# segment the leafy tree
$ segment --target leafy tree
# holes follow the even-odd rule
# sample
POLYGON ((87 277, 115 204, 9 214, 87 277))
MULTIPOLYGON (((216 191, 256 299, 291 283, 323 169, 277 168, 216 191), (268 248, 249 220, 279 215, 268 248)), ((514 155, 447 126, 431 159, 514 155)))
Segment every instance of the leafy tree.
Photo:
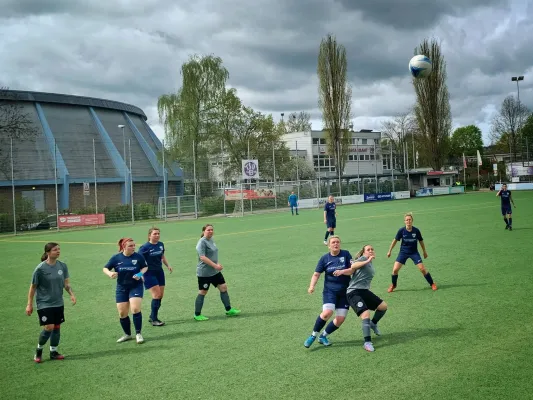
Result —
POLYGON ((516 160, 516 154, 520 149, 521 140, 520 142, 519 132, 521 124, 528 119, 530 112, 527 107, 512 96, 508 96, 503 100, 499 114, 495 116, 492 122, 491 133, 491 138, 493 142, 498 142, 504 134, 508 134, 508 143, 507 150, 511 155, 511 161, 516 160))
POLYGON ((410 111, 408 111, 398 115, 392 119, 388 120, 383 123, 382 131, 387 141, 387 145, 392 147, 395 168, 399 167, 401 171, 405 172, 407 163, 411 164, 414 156, 412 150, 412 143, 415 139, 416 125, 416 121, 410 111))
POLYGON ((34 140, 39 133, 39 131, 33 122, 30 115, 25 111, 24 106, 17 92, 8 90, 7 88, 0 88, 0 172, 4 175, 6 179, 11 179, 11 139, 13 139, 13 143, 28 140, 34 140))
POLYGON ((520 138, 523 148, 523 152, 525 150, 530 160, 533 153, 533 114, 529 114, 524 123, 520 131, 520 138))
POLYGON ((286 124, 287 133, 309 131, 312 129, 312 125, 310 121, 311 115, 304 111, 299 112, 301 113, 292 112, 294 113, 289 114, 288 120, 286 124))
POLYGON ((455 157, 462 157, 463 153, 466 156, 472 156, 476 155, 478 149, 481 154, 483 149, 482 132, 476 125, 468 125, 468 126, 457 128, 454 132, 451 139, 451 155, 455 157))
POLYGON ((414 110, 418 131, 418 145, 421 161, 436 170, 440 170, 448 156, 450 143, 450 136, 452 123, 448 89, 446 82, 446 64, 443 57, 440 44, 435 40, 424 39, 415 51, 415 54, 422 54, 428 56, 432 63, 432 72, 427 78, 412 78, 417 100, 414 110))
POLYGON ((351 98, 352 94, 351 87, 347 79, 347 58, 344 46, 337 44, 336 38, 329 34, 321 41, 319 50, 317 71, 319 82, 319 100, 318 104, 321 109, 328 152, 333 159, 341 174, 344 170, 348 152, 349 142, 351 135, 349 130, 351 115, 351 98))

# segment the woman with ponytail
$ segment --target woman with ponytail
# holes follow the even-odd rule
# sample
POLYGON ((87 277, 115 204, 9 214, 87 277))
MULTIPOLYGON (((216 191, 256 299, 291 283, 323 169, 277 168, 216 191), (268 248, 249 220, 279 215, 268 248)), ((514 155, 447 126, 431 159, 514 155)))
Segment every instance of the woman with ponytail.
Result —
POLYGON ((220 297, 226 311, 226 316, 235 316, 240 314, 240 310, 231 307, 230 302, 227 285, 221 272, 224 267, 218 261, 218 249, 212 238, 214 233, 213 225, 207 223, 202 229, 202 233, 196 247, 199 260, 197 266, 197 274, 199 291, 195 303, 195 312, 194 319, 197 321, 205 321, 209 319, 201 313, 205 297, 211 284, 220 291, 220 297))
POLYGON ((116 302, 120 319, 120 323, 124 333, 117 341, 118 344, 132 339, 129 313, 131 308, 136 335, 136 340, 138 344, 144 343, 144 339, 141 333, 142 327, 142 320, 141 305, 144 291, 142 278, 148 269, 147 264, 143 256, 135 252, 135 241, 131 238, 123 238, 118 241, 119 253, 111 257, 107 264, 103 267, 103 271, 110 279, 117 279, 116 292, 116 302))
POLYGON ((26 309, 26 315, 31 316, 33 312, 33 299, 36 298, 36 303, 39 322, 43 329, 39 336, 37 348, 34 357, 34 361, 39 364, 42 360, 42 354, 45 343, 50 339, 50 360, 61 360, 65 357, 59 353, 57 349, 60 339, 60 326, 65 321, 64 312, 63 289, 69 293, 73 305, 76 305, 76 298, 70 285, 70 278, 67 265, 58 260, 60 253, 60 247, 58 243, 49 242, 44 247, 44 252, 41 258, 41 262, 34 271, 28 295, 28 301, 26 309))
POLYGON ((373 247, 370 245, 366 245, 356 254, 356 260, 352 262, 350 268, 343 270, 338 270, 334 272, 334 276, 347 275, 352 275, 350 282, 347 289, 347 298, 351 308, 355 311, 356 315, 361 318, 364 341, 363 348, 372 353, 374 349, 371 339, 371 329, 378 336, 381 334, 377 326, 380 319, 384 316, 387 309, 387 304, 370 290, 371 282, 375 274, 375 270, 372 264, 375 254, 373 247), (370 310, 376 311, 371 321, 370 319, 370 310))

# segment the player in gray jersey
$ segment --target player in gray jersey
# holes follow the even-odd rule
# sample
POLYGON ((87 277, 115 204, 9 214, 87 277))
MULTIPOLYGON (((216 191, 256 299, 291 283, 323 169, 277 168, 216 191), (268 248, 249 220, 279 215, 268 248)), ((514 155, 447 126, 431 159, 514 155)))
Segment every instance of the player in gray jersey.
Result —
POLYGON ((223 267, 218 261, 218 249, 213 239, 214 230, 213 225, 208 224, 202 227, 202 234, 197 244, 196 249, 198 255, 197 274, 199 291, 195 303, 195 314, 194 319, 197 321, 205 321, 209 319, 201 313, 203 307, 204 299, 211 284, 219 289, 221 299, 226 311, 226 316, 235 316, 240 314, 240 310, 231 307, 229 295, 227 291, 227 285, 221 271, 223 267))
POLYGON ((42 354, 45 343, 50 339, 50 360, 61 360, 65 357, 59 353, 57 349, 60 339, 60 325, 65 321, 64 312, 63 289, 68 292, 73 305, 76 305, 76 298, 70 285, 70 277, 67 265, 58 260, 60 253, 60 248, 59 244, 50 242, 46 244, 44 248, 44 253, 41 258, 41 262, 34 270, 28 296, 28 302, 26 308, 26 315, 31 316, 33 312, 33 301, 35 297, 40 326, 44 327, 39 336, 37 348, 34 357, 34 361, 39 364, 42 360, 42 354))
POLYGON ((347 269, 335 271, 333 275, 352 275, 347 291, 347 298, 351 307, 362 320, 362 328, 364 340, 363 348, 372 353, 374 349, 371 339, 371 328, 378 337, 381 334, 377 326, 378 322, 385 314, 387 310, 387 304, 370 290, 371 282, 375 274, 375 270, 372 263, 376 253, 371 245, 366 245, 356 254, 356 260, 352 262, 351 267, 347 269), (370 310, 376 311, 371 321, 370 319, 370 310))

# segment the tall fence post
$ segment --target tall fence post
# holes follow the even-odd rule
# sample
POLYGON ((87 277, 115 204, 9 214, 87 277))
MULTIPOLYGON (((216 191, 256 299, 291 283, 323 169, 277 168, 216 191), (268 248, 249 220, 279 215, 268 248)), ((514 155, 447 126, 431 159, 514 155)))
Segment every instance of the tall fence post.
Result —
POLYGON ((198 219, 198 203, 197 194, 198 192, 197 187, 196 166, 195 142, 196 141, 193 141, 193 149, 192 147, 193 153, 193 172, 194 192, 194 198, 195 214, 195 218, 198 219))
POLYGON ((131 212, 132 224, 134 224, 135 223, 134 212, 133 189, 133 185, 132 168, 131 146, 131 139, 128 140, 129 150, 129 166, 130 186, 130 192, 131 212))
POLYGON ((13 217, 13 221, 14 235, 18 234, 17 233, 16 220, 16 212, 15 197, 15 193, 14 172, 14 167, 13 146, 13 138, 11 138, 10 143, 11 172, 12 190, 12 201, 13 217))
MULTIPOLYGON (((56 230, 59 231, 59 206, 58 191, 57 170, 57 144, 55 140, 54 141, 54 171, 55 191, 55 196, 56 214, 56 218, 57 222, 56 225, 56 230)), ((63 189, 66 190, 66 188, 63 189)))
POLYGON ((93 164, 94 182, 95 202, 95 214, 98 214, 98 204, 97 185, 96 162, 95 141, 93 137, 93 164))
POLYGON ((221 160, 222 180, 223 200, 224 214, 225 218, 227 215, 226 203, 225 188, 225 179, 224 160, 224 151, 223 142, 221 139, 221 160))
POLYGON ((276 173, 275 154, 275 144, 273 143, 272 151, 273 163, 273 187, 275 195, 274 199, 275 201, 275 209, 277 209, 277 197, 279 193, 278 192, 276 189, 276 173))
POLYGON ((162 140, 162 164, 163 184, 163 189, 164 213, 164 217, 165 223, 167 220, 167 183, 166 176, 165 155, 165 142, 166 141, 162 140))

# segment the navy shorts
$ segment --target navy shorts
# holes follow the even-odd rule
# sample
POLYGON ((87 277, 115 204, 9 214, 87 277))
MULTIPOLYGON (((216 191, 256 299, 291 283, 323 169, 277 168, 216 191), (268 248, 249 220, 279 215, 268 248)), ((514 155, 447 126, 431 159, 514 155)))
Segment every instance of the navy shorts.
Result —
POLYGON ((346 295, 346 290, 336 291, 332 290, 324 289, 323 294, 323 304, 334 304, 336 309, 349 309, 349 304, 346 295))
POLYGON ((326 224, 327 228, 331 228, 335 229, 336 227, 336 218, 334 219, 328 219, 326 220, 326 224))
POLYGON ((57 307, 52 307, 40 309, 37 310, 40 326, 49 325, 53 324, 54 325, 59 325, 65 322, 64 313, 64 306, 57 307))
POLYGON ((226 283, 224 277, 221 272, 218 272, 218 273, 212 276, 206 277, 197 277, 198 279, 198 286, 199 290, 208 290, 211 284, 215 287, 219 285, 224 284, 226 283))
POLYGON ((365 311, 370 310, 376 310, 379 305, 384 301, 368 289, 355 289, 347 294, 348 300, 350 305, 355 312, 358 317, 365 311))
POLYGON ((419 253, 420 252, 410 253, 400 252, 397 257, 396 261, 403 265, 405 265, 406 261, 409 259, 411 259, 415 265, 422 263, 422 258, 419 253))
POLYGON ((146 290, 147 290, 155 286, 165 286, 165 275, 163 270, 162 269, 160 270, 149 270, 143 275, 144 281, 144 286, 146 290))
POLYGON ((512 214, 512 210, 511 206, 507 206, 503 207, 502 205, 501 210, 503 216, 504 216, 508 214, 512 214))
POLYGON ((116 291, 116 303, 120 303, 129 302, 129 299, 135 297, 143 298, 143 294, 144 290, 142 281, 139 281, 139 283, 135 285, 128 286, 122 285, 117 284, 116 291))

